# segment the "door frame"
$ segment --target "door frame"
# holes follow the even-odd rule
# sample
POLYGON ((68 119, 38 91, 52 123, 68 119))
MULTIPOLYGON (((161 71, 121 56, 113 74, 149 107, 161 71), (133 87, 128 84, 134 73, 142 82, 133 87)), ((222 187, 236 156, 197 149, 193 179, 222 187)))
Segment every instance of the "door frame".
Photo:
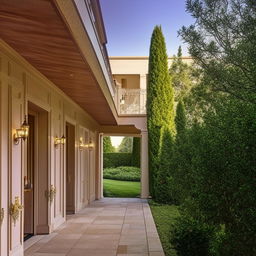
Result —
MULTIPOLYGON (((46 108, 41 105, 39 105, 32 100, 29 100, 27 104, 28 106, 28 114, 34 116, 34 174, 34 189, 33 194, 34 192, 33 205, 34 203, 33 210, 34 217, 33 226, 33 235, 42 234, 46 234, 50 233, 50 215, 51 207, 49 201, 45 202, 46 209, 45 209, 47 221, 44 225, 40 225, 39 220, 39 216, 42 212, 39 212, 39 195, 43 192, 43 196, 46 197, 46 192, 48 191, 50 182, 50 152, 50 113, 49 108, 46 108), (40 162, 39 153, 39 143, 40 145, 39 138, 39 118, 47 119, 47 123, 45 127, 47 130, 47 145, 45 146, 47 153, 46 151, 45 157, 47 157, 47 170, 45 174, 46 184, 43 189, 44 191, 39 191, 39 175, 40 169, 39 164, 40 166, 39 160, 40 162), (40 116, 40 112, 42 114, 48 116, 40 116)), ((24 179, 24 173, 23 176, 24 179)), ((24 189, 23 192, 24 194, 24 189)))
MULTIPOLYGON (((75 135, 74 133, 75 146, 74 153, 75 151, 74 166, 74 213, 76 213, 77 209, 77 205, 76 201, 77 197, 77 188, 76 190, 77 184, 76 178, 77 176, 77 147, 76 145, 77 139, 76 137, 78 133, 77 132, 77 125, 76 120, 66 115, 64 115, 64 135, 66 138, 66 144, 67 142, 67 138, 66 129, 67 123, 74 126, 75 135)), ((63 190, 64 194, 63 198, 64 202, 64 213, 65 219, 67 214, 66 195, 67 190, 66 185, 67 179, 66 181, 67 173, 67 157, 66 146, 65 144, 64 151, 64 183, 63 190)))

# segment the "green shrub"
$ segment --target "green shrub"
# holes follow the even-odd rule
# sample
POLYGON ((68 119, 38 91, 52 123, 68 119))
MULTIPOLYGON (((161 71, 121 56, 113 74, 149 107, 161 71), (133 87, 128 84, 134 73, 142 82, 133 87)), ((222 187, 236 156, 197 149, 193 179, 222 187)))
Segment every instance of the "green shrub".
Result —
POLYGON ((205 119, 202 124, 195 124, 187 130, 181 139, 176 151, 177 160, 175 160, 177 167, 173 182, 180 185, 180 195, 192 198, 194 207, 191 208, 186 205, 187 213, 192 216, 201 215, 207 223, 216 225, 216 228, 224 224, 226 235, 223 243, 221 255, 232 255, 241 256, 256 255, 256 194, 255 185, 256 157, 256 122, 255 120, 256 106, 226 97, 216 102, 213 109, 208 110, 204 117, 205 119), (224 254, 223 250, 228 252, 224 254))
POLYGON ((178 256, 211 256, 211 242, 214 236, 214 231, 213 227, 187 216, 182 216, 177 218, 177 219, 171 230, 171 236, 170 241, 173 246, 177 252, 178 256))
POLYGON ((103 174, 103 178, 106 179, 118 180, 125 181, 140 181, 140 169, 136 167, 124 166, 120 167, 114 168, 108 168, 104 169, 103 174))
POLYGON ((103 168, 113 168, 121 166, 131 166, 132 153, 104 153, 103 158, 103 168))
POLYGON ((225 231, 224 226, 221 230, 215 233, 215 236, 211 244, 212 250, 211 248, 212 254, 212 255, 217 256, 226 256, 235 255, 235 251, 233 254, 232 251, 231 253, 233 245, 230 246, 229 239, 230 241, 229 236, 225 231))

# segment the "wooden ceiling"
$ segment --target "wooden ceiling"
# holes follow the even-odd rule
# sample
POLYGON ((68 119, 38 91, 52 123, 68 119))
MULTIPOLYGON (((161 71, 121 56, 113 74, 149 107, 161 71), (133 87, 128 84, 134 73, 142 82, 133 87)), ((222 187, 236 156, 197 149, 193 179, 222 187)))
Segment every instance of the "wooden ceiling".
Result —
POLYGON ((116 121, 104 95, 86 61, 81 54, 67 27, 53 2, 49 0, 0 0, 0 35, 2 39, 14 49, 38 70, 63 91, 78 104, 101 125, 115 125, 116 121))

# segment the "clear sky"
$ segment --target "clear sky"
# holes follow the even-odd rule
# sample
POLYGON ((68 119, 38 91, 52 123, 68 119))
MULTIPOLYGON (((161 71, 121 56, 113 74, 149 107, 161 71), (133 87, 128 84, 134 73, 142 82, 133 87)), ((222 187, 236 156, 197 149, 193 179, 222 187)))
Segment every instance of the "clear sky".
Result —
POLYGON ((110 137, 111 139, 112 145, 116 148, 120 145, 124 137, 118 136, 112 136, 110 137))
POLYGON ((193 23, 193 18, 185 10, 185 0, 100 0, 106 32, 108 40, 107 47, 109 56, 148 56, 151 35, 155 25, 161 25, 166 40, 168 55, 171 56, 177 53, 178 46, 181 45, 183 50, 183 56, 188 55, 186 45, 184 45, 181 39, 177 37, 177 32, 183 25, 187 26, 193 23))

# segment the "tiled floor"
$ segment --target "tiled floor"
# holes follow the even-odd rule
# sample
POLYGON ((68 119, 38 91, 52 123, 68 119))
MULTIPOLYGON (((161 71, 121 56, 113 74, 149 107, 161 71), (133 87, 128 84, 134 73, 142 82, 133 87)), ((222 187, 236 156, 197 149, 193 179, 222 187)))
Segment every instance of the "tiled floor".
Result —
POLYGON ((25 256, 114 256, 118 255, 123 256, 127 255, 132 256, 164 256, 163 250, 158 235, 151 212, 146 200, 138 199, 130 199, 107 198, 96 201, 75 215, 68 216, 68 221, 52 234, 43 237, 37 242, 25 251, 25 256))

